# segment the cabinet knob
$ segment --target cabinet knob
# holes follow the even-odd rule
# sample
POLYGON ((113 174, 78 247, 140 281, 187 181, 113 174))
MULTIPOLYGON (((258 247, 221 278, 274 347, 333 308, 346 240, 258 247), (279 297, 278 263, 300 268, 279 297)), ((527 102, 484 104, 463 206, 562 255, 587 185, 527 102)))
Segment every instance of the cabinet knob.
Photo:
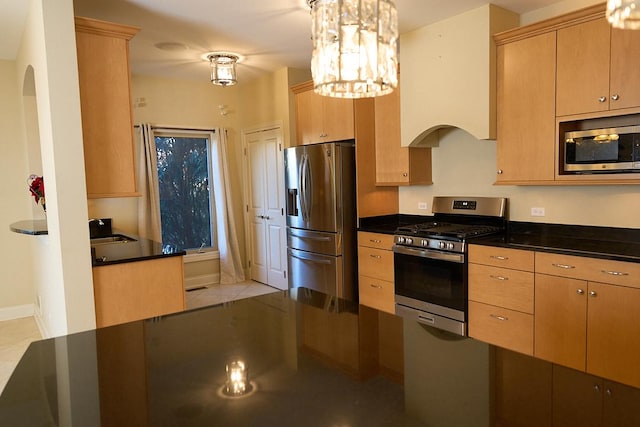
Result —
POLYGON ((498 169, 497 172, 498 175, 503 174, 503 170, 502 169, 498 169))
POLYGON ((584 290, 582 289, 578 289, 577 292, 578 295, 582 295, 584 294, 584 290))
POLYGON ((406 172, 402 173, 403 178, 404 177, 407 177, 409 175, 407 174, 409 173, 406 172))
POLYGON ((615 101, 617 101, 619 99, 619 95, 617 94, 615 94, 611 96, 611 99, 615 101))
POLYGON ((598 294, 594 291, 590 291, 589 294, 591 297, 596 297, 597 295, 598 294))
POLYGON ((612 390, 609 388, 608 387, 605 391, 605 392, 607 396, 611 396, 612 394, 612 390))
POLYGON ((597 383, 595 386, 594 384, 594 392, 598 392, 600 391, 600 387, 597 383))
POLYGON ((600 103, 604 103, 606 101, 606 97, 604 96, 602 96, 598 98, 598 100, 600 103))

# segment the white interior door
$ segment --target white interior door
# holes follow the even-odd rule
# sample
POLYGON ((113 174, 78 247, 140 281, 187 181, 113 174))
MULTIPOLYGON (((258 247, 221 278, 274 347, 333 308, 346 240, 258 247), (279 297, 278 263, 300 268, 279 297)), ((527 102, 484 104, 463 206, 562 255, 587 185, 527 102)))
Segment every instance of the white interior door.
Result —
POLYGON ((251 270, 250 275, 252 279, 282 289, 288 289, 286 271, 287 267, 286 248, 286 224, 284 212, 284 161, 282 147, 282 133, 280 128, 245 134, 246 152, 247 178, 248 185, 247 192, 247 217, 251 262, 251 270))

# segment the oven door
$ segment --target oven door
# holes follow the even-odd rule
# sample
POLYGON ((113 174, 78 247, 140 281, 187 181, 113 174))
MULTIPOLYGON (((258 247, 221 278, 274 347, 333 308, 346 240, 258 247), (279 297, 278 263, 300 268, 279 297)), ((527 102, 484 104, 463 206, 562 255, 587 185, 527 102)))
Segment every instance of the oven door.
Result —
POLYGON ((464 255, 416 248, 411 248, 395 245, 393 249, 394 253, 394 270, 396 302, 397 304, 445 317, 460 322, 466 322, 467 304, 467 270, 464 255))

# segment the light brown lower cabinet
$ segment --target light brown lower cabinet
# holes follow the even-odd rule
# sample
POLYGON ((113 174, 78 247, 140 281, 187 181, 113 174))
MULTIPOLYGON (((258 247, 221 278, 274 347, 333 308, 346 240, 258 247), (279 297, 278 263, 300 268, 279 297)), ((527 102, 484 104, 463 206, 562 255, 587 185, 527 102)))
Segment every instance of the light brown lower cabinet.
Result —
POLYGON ((366 306, 395 315, 395 304, 394 299, 395 295, 394 274, 394 256, 391 249, 393 245, 393 236, 385 234, 366 232, 359 231, 358 238, 359 303, 366 306))
POLYGON ((183 260, 181 256, 175 256, 139 261, 93 267, 94 295, 97 327, 103 327, 183 311, 185 307, 183 260))

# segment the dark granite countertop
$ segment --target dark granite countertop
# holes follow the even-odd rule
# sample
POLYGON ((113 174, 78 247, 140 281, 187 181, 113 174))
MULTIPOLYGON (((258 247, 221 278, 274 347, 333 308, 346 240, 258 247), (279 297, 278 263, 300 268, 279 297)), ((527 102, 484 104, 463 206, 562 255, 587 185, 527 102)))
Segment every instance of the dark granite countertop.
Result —
POLYGON ((186 255, 186 251, 167 252, 161 243, 130 234, 120 233, 135 239, 135 241, 94 245, 95 251, 92 258, 92 264, 94 267, 128 262, 132 262, 165 257, 186 255))
POLYGON ((36 342, 30 345, 0 396, 0 425, 71 425, 94 426, 106 425, 149 426, 423 426, 405 408, 404 389, 402 385, 376 373, 366 376, 363 369, 352 369, 349 359, 366 365, 365 358, 333 350, 340 348, 365 353, 363 343, 365 319, 361 316, 357 305, 306 289, 299 288, 161 317, 104 328, 36 342), (225 366, 238 359, 245 364, 252 390, 243 397, 228 397, 221 391, 226 379, 225 366), (333 334, 341 339, 321 341, 333 334))
POLYGON ((359 218, 359 226, 358 231, 371 232, 385 234, 394 234, 395 230, 400 226, 414 224, 431 221, 431 216, 400 214, 394 214, 392 215, 388 215, 372 217, 363 217, 359 218))
POLYGON ((553 224, 546 224, 519 222, 510 222, 507 231, 504 235, 497 235, 474 239, 471 243, 557 253, 572 255, 631 262, 640 262, 640 229, 553 224))

